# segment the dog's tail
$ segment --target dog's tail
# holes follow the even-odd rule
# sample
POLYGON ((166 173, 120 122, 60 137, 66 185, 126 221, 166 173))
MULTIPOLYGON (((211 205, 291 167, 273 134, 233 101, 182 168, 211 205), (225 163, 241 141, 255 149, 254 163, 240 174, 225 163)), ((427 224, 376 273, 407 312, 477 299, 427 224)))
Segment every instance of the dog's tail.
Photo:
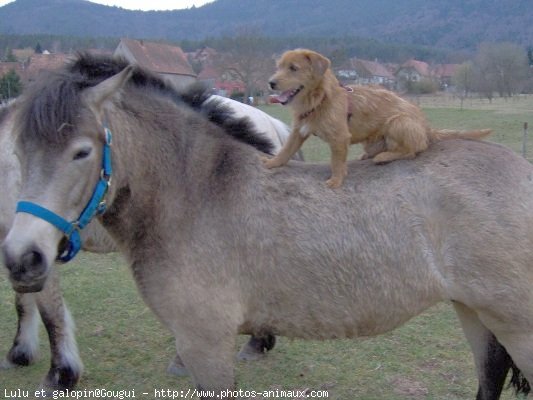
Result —
POLYGON ((450 130, 444 129, 440 130, 434 129, 430 129, 430 141, 437 141, 449 139, 481 139, 491 134, 492 130, 491 129, 471 130, 450 130))

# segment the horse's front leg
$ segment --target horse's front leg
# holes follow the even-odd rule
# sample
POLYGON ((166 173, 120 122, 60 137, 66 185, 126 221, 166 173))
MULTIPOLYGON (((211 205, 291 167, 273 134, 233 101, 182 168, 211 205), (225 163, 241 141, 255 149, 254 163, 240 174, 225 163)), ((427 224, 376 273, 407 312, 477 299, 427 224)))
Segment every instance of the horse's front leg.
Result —
POLYGON ((0 365, 1 368, 10 368, 18 366, 26 366, 32 364, 36 359, 38 355, 39 341, 39 316, 36 303, 36 294, 32 293, 15 293, 15 306, 18 319, 17 324, 17 331, 12 346, 3 362, 0 365))
POLYGON ((236 334, 224 333, 223 324, 218 325, 223 329, 218 333, 211 330, 217 324, 208 326, 194 328, 190 325, 186 327, 181 326, 176 332, 176 345, 178 352, 198 391, 198 395, 202 400, 215 399, 232 399, 236 397, 232 394, 235 389, 235 380, 234 371, 235 357, 234 353, 236 334))
POLYGON ((51 352, 51 367, 43 383, 43 388, 47 390, 59 390, 72 389, 77 383, 83 371, 83 365, 80 358, 74 333, 74 323, 61 294, 58 275, 54 270, 48 278, 45 287, 36 296, 37 305, 49 337, 51 352))

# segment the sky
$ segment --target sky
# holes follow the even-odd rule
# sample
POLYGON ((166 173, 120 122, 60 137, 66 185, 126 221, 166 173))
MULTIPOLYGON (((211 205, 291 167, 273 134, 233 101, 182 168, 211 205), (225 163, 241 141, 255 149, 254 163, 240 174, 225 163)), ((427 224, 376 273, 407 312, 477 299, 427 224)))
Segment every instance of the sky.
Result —
MULTIPOLYGON (((141 0, 91 0, 91 2, 111 6, 118 6, 126 9, 137 10, 168 10, 189 8, 193 6, 193 5, 197 7, 212 1, 214 0, 150 0, 152 1, 141 0)), ((12 2, 14 0, 0 0, 0 6, 2 6, 12 2)))

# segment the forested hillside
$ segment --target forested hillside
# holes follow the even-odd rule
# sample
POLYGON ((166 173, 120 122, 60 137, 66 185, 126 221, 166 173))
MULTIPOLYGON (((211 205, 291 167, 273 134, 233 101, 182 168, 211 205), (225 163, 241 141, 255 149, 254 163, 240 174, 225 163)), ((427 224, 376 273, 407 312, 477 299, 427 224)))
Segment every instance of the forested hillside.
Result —
POLYGON ((378 39, 382 41, 454 49, 474 49, 482 41, 509 41, 525 46, 533 44, 533 8, 530 0, 293 0, 217 0, 202 7, 184 10, 151 12, 133 11, 99 5, 82 0, 18 0, 0 8, 0 34, 42 34, 69 35, 84 37, 128 37, 173 40, 195 40, 232 34, 242 28, 253 29, 264 36, 273 37, 358 37, 378 39))

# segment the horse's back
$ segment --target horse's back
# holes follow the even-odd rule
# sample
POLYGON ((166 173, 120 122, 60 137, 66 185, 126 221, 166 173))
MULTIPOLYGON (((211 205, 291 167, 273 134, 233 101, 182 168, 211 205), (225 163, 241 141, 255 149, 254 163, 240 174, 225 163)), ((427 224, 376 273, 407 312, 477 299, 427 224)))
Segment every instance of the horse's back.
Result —
MULTIPOLYGON (((485 142, 462 140, 450 140, 437 143, 413 160, 397 161, 384 165, 374 165, 371 160, 350 162, 347 177, 342 188, 333 191, 323 185, 323 179, 328 173, 328 166, 294 162, 285 167, 266 174, 268 191, 258 194, 251 206, 265 210, 255 219, 261 223, 261 236, 268 237, 272 246, 265 248, 265 257, 272 261, 267 268, 273 282, 267 287, 270 292, 283 294, 285 290, 307 293, 307 287, 313 287, 312 296, 322 297, 324 306, 319 311, 333 316, 339 311, 326 305, 335 304, 341 311, 352 304, 380 303, 379 307, 362 307, 373 311, 355 324, 367 334, 393 327, 440 300, 456 300, 471 306, 498 308, 498 304, 489 304, 495 296, 487 294, 487 287, 501 287, 503 281, 511 290, 500 295, 514 296, 512 290, 533 301, 530 288, 533 278, 533 166, 505 147, 485 142), (404 304, 405 314, 398 312, 397 304, 404 304), (395 316, 387 314, 387 310, 396 308, 395 316), (262 207, 260 197, 266 197, 262 207)), ((255 297, 264 290, 250 282, 255 297)), ((260 240, 249 233, 248 242, 255 243, 260 240)))

